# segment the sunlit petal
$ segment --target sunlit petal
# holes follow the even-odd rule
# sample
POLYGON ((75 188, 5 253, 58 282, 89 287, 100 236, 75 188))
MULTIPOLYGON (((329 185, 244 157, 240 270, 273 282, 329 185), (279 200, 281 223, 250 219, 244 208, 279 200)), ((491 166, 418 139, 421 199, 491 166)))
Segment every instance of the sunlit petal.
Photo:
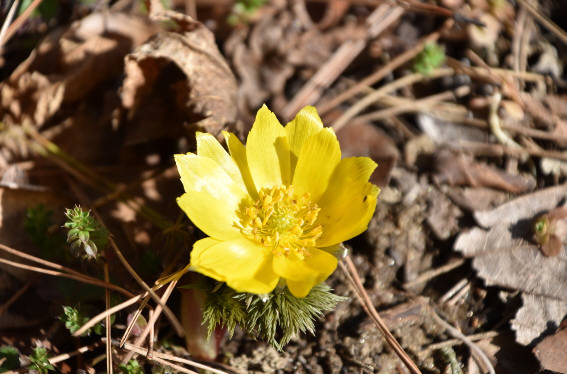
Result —
POLYGON ((223 131, 224 136, 231 156, 237 165, 248 192, 252 198, 257 198, 257 191, 249 169, 246 153, 246 148, 234 134, 229 132, 223 131))
POLYGON ((235 161, 222 146, 217 139, 210 134, 206 133, 198 132, 196 133, 197 151, 197 155, 210 158, 216 162, 236 183, 241 183, 244 187, 244 182, 238 166, 235 161))
POLYGON ((246 152, 249 169, 255 185, 258 190, 265 187, 270 187, 289 183, 290 177, 289 145, 286 132, 273 113, 264 105, 257 113, 255 121, 249 134, 247 139, 246 152))
POLYGON ((252 278, 244 279, 231 277, 226 281, 228 285, 237 291, 244 292, 248 292, 256 294, 265 294, 270 292, 275 288, 279 281, 279 276, 273 271, 271 255, 263 260, 263 264, 259 267, 256 273, 252 278))
POLYGON ((238 238, 214 244, 203 250, 197 255, 191 255, 191 262, 194 269, 201 272, 211 272, 217 276, 225 277, 225 281, 230 284, 230 282, 240 283, 255 280, 267 287, 270 282, 270 278, 266 271, 266 260, 271 259, 271 255, 262 247, 243 238, 238 238))
POLYGON ((221 240, 231 239, 239 235, 238 229, 233 226, 237 218, 236 211, 242 198, 246 197, 247 193, 241 184, 237 184, 216 162, 209 158, 198 156, 194 154, 175 155, 175 159, 181 178, 186 193, 177 199, 179 205, 197 227, 211 237, 221 240))
POLYGON ((323 128, 323 124, 319 116, 315 107, 311 106, 306 106, 299 112, 293 120, 286 125, 285 130, 288 136, 290 148, 290 155, 291 177, 293 177, 298 158, 303 145, 308 138, 317 133, 323 128))
POLYGON ((317 241, 317 246, 324 247, 340 243, 356 236, 366 230, 369 222, 375 210, 379 188, 367 181, 377 165, 371 159, 364 157, 351 157, 342 160, 337 167, 331 178, 328 188, 319 201, 320 211, 317 221, 318 224, 322 225, 323 233, 317 241))
POLYGON ((286 284, 289 290, 295 297, 300 298, 307 296, 313 287, 317 284, 314 280, 302 281, 298 281, 286 280, 286 284))
POLYGON ((308 138, 301 150, 293 178, 293 184, 299 194, 309 193, 312 201, 316 202, 326 189, 332 174, 341 159, 341 153, 338 141, 334 133, 331 129, 325 128, 308 138))
POLYGON ((273 257, 273 269, 278 275, 288 280, 299 282, 313 282, 316 284, 323 281, 336 269, 337 263, 337 259, 330 254, 321 250, 315 248, 311 248, 308 255, 301 259, 292 253, 288 256, 281 255, 273 257))

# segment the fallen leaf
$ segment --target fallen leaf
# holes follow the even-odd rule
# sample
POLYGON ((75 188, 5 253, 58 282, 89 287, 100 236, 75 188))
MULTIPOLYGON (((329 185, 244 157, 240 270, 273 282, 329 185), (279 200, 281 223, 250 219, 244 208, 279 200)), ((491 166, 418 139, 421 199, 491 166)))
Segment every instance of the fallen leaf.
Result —
POLYGON ((519 193, 528 191, 534 188, 536 184, 535 179, 531 176, 525 176, 513 175, 482 163, 475 162, 472 158, 461 153, 444 149, 435 154, 435 167, 437 171, 434 177, 435 181, 440 184, 459 185, 466 185, 476 187, 486 186, 514 193, 519 193))
POLYGON ((185 21, 181 30, 172 32, 160 32, 125 58, 125 77, 121 91, 122 106, 128 111, 127 144, 134 144, 172 134, 180 134, 183 123, 192 123, 210 133, 218 136, 223 129, 234 129, 237 117, 237 88, 235 79, 231 70, 216 46, 214 35, 203 25, 187 16, 168 11, 167 16, 176 15, 175 22, 185 21))
POLYGON ((567 253, 564 246, 556 257, 546 257, 534 242, 534 221, 542 214, 556 208, 567 197, 567 186, 560 185, 519 197, 491 210, 474 212, 475 218, 480 225, 490 229, 486 230, 477 227, 460 233, 453 247, 467 257, 473 258, 473 267, 480 277, 484 279, 487 285, 496 285, 521 291, 524 299, 524 305, 518 312, 512 323, 517 342, 527 345, 549 328, 555 329, 567 312, 567 253))
POLYGON ((567 328, 564 324, 552 335, 547 336, 533 348, 533 352, 540 362, 542 367, 545 369, 560 373, 567 374, 567 328))

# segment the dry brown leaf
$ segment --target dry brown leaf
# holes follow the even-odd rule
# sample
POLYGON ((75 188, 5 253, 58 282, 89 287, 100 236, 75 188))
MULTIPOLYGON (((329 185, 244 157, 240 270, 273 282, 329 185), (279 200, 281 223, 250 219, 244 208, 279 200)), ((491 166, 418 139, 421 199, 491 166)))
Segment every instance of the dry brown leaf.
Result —
POLYGON ((443 149, 436 154, 436 158, 435 165, 438 172, 434 177, 437 183, 442 184, 446 183, 450 185, 466 185, 476 187, 486 186, 514 193, 519 193, 529 191, 535 187, 535 179, 531 176, 519 176, 510 174, 482 163, 475 162, 472 158, 461 153, 443 149))
POLYGON ((30 124, 40 126, 58 111, 63 104, 73 103, 81 99, 106 80, 119 76, 122 71, 122 59, 129 51, 156 31, 156 27, 141 18, 119 13, 94 13, 73 24, 66 30, 59 29, 48 35, 22 64, 0 86, 2 101, 0 109, 0 119, 8 125, 30 124))
POLYGON ((512 326, 516 331, 516 340, 525 346, 531 342, 549 327, 555 328, 567 312, 567 253, 564 246, 556 257, 546 257, 534 242, 534 222, 541 214, 557 207, 567 197, 567 186, 561 185, 519 197, 492 210, 475 212, 474 216, 481 225, 491 229, 485 230, 476 227, 461 233, 456 240, 454 248, 465 256, 473 258, 473 266, 479 276, 485 280, 487 285, 496 285, 522 291, 524 295, 524 306, 517 314, 512 326))
POLYGON ((567 374, 567 327, 563 324, 555 333, 544 338, 533 350, 534 353, 539 360, 543 368, 560 373, 567 374))
POLYGON ((166 12, 167 17, 175 17, 174 21, 179 24, 181 19, 185 22, 179 32, 161 32, 125 58, 125 77, 121 92, 122 105, 127 109, 133 127, 128 129, 128 143, 137 143, 173 133, 179 133, 180 126, 189 121, 215 135, 219 135, 221 130, 234 127, 237 117, 237 88, 234 76, 215 44, 214 35, 203 25, 187 16, 180 16, 174 12, 166 12))

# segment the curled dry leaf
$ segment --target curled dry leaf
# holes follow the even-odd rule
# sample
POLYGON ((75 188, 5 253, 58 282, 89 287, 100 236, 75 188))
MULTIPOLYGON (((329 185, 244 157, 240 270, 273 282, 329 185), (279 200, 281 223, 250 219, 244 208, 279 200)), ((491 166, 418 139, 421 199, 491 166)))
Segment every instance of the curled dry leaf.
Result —
POLYGON ((523 345, 527 345, 549 328, 556 328, 567 312, 567 253, 564 246, 556 257, 546 257, 534 242, 534 221, 543 213, 553 210, 567 198, 567 186, 561 185, 522 196, 506 203, 492 210, 475 212, 474 216, 479 224, 490 229, 486 230, 477 227, 461 233, 456 240, 454 248, 465 256, 473 259, 473 267, 488 285, 496 285, 523 291, 524 305, 516 315, 516 319, 512 321, 512 327, 516 332, 516 340, 523 345))
POLYGON ((531 176, 518 176, 509 174, 505 172, 482 163, 477 163, 470 157, 463 154, 444 149, 437 153, 435 162, 437 173, 433 178, 440 184, 446 183, 450 185, 466 185, 476 187, 490 187, 514 193, 519 193, 529 191, 535 187, 535 179, 531 176))
POLYGON ((40 126, 60 109, 62 105, 77 102, 106 80, 119 76, 122 71, 122 59, 132 49, 155 32, 156 28, 146 20, 129 15, 118 13, 94 13, 73 24, 66 30, 59 29, 49 34, 20 66, 0 86, 2 101, 0 109, 0 120, 7 125, 15 125, 28 124, 40 126))
POLYGON ((230 128, 235 124, 237 116, 237 88, 234 76, 215 44, 214 36, 205 26, 189 17, 168 11, 167 16, 175 17, 174 21, 182 28, 177 32, 160 32, 125 58, 125 77, 121 92, 122 105, 128 110, 128 117, 132 124, 127 133, 128 143, 136 143, 180 131, 173 126, 190 122, 217 136, 222 129, 230 128))

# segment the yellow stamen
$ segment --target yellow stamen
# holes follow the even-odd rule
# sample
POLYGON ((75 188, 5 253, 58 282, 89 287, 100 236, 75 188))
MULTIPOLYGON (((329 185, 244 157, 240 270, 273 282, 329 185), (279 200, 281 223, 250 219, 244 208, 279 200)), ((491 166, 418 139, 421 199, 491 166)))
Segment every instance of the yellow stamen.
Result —
POLYGON ((322 235, 322 226, 314 226, 320 209, 316 204, 311 202, 309 193, 299 196, 295 194, 293 186, 289 186, 277 186, 270 188, 264 188, 259 191, 257 200, 253 201, 249 199, 242 202, 238 211, 239 222, 235 225, 246 238, 272 250, 275 255, 288 255, 293 254, 302 259, 309 255, 306 248, 316 246, 316 240, 322 235))

